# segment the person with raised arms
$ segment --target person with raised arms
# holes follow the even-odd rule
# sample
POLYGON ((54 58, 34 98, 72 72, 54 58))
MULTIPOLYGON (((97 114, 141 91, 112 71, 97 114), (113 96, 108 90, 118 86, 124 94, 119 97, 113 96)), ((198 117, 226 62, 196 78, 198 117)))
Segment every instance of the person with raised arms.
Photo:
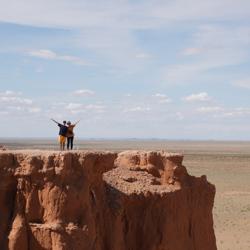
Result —
POLYGON ((60 129, 59 130, 59 135, 58 139, 60 146, 60 150, 64 151, 63 150, 65 149, 66 137, 68 131, 68 127, 66 125, 66 121, 63 121, 63 124, 60 123, 53 119, 50 119, 58 125, 60 129))
POLYGON ((78 121, 74 124, 70 124, 72 123, 69 121, 67 123, 68 128, 66 136, 67 138, 67 150, 71 149, 72 150, 73 148, 74 134, 73 130, 76 125, 80 122, 80 120, 78 121))

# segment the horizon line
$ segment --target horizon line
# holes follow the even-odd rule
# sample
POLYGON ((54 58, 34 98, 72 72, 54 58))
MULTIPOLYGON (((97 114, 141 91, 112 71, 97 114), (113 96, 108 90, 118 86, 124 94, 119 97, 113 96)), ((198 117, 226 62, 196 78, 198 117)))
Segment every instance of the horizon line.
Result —
MULTIPOLYGON (((195 139, 183 138, 179 139, 175 138, 175 139, 166 138, 146 137, 141 138, 139 137, 77 137, 76 141, 77 140, 90 140, 99 141, 97 140, 106 141, 155 141, 181 141, 200 142, 250 142, 250 139, 243 140, 241 139, 195 139)), ((54 140, 58 137, 0 137, 0 142, 1 144, 1 140, 54 140)))

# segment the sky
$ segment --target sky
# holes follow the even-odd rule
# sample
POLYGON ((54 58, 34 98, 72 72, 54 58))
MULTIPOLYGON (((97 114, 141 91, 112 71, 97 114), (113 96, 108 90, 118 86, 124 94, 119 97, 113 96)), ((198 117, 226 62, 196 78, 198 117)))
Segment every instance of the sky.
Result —
POLYGON ((75 130, 77 137, 82 138, 143 138, 205 140, 250 140, 250 0, 212 0, 208 1, 192 0, 93 0, 89 1, 83 0, 0 0, 0 137, 57 137, 58 127, 49 119, 77 121, 81 119, 75 130))

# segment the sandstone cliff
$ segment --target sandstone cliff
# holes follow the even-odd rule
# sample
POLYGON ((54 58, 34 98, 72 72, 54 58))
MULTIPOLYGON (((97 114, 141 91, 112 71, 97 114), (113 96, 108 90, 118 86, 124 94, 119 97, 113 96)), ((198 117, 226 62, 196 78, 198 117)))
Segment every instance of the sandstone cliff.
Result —
POLYGON ((169 154, 165 152, 145 152, 129 151, 118 154, 110 152, 90 152, 78 151, 67 153, 40 151, 5 151, 0 153, 0 249, 21 250, 45 250, 49 249, 58 250, 216 250, 216 245, 213 227, 212 211, 215 192, 215 187, 207 181, 205 176, 198 178, 190 176, 182 164, 183 156, 176 154, 169 154))

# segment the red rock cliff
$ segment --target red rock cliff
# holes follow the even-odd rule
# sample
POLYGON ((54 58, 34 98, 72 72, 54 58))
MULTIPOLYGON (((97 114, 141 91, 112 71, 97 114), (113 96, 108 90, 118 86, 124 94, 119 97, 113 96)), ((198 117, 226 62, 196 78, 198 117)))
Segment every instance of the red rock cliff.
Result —
POLYGON ((40 151, 6 151, 0 153, 0 249, 21 250, 45 250, 50 249, 59 250, 216 250, 216 243, 214 234, 212 213, 215 191, 215 187, 207 181, 205 176, 198 178, 190 176, 182 164, 183 156, 176 154, 170 154, 163 152, 155 152, 129 151, 118 154, 109 152, 87 152, 77 151, 70 153, 64 153, 40 151))

